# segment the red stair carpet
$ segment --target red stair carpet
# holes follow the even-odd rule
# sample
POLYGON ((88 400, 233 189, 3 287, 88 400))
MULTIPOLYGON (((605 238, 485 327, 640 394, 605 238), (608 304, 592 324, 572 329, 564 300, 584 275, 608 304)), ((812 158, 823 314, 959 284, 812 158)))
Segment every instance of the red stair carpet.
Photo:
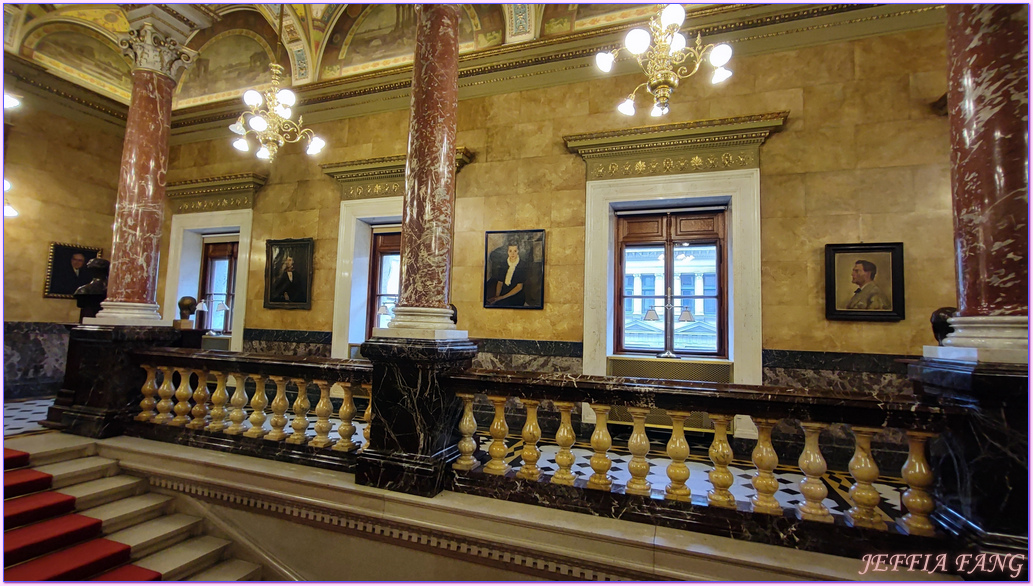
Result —
POLYGON ((6 499, 47 489, 51 486, 52 476, 32 469, 21 469, 10 471, 4 470, 4 498, 6 499))
POLYGON ((7 500, 4 504, 4 531, 74 511, 76 498, 57 492, 47 491, 49 492, 36 493, 7 500))
POLYGON ((100 575, 92 579, 92 581, 118 582, 119 581, 160 581, 162 576, 160 573, 131 564, 128 564, 115 570, 100 575))
POLYGON ((4 581, 29 581, 84 580, 94 575, 130 561, 130 546, 101 538, 89 541, 63 550, 40 557, 4 570, 4 581))
POLYGON ((4 470, 8 470, 23 467, 28 465, 30 456, 28 453, 12 449, 4 448, 4 470))
POLYGON ((101 520, 74 514, 70 514, 4 532, 4 566, 20 563, 29 559, 102 535, 102 524, 101 520))

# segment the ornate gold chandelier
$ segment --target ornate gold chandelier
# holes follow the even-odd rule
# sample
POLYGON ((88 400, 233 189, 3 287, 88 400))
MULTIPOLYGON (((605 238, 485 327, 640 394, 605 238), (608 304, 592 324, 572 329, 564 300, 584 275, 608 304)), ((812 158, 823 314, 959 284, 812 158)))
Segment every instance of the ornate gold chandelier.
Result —
POLYGON ((252 89, 244 92, 243 101, 248 107, 229 128, 234 133, 241 136, 232 142, 234 148, 247 153, 253 148, 250 140, 257 142, 256 157, 272 161, 281 147, 287 143, 296 143, 304 140, 308 141, 307 154, 312 155, 318 154, 325 145, 325 141, 315 135, 311 129, 304 128, 301 115, 296 123, 292 119, 292 107, 296 102, 296 95, 288 88, 279 89, 283 80, 284 68, 278 64, 280 56, 280 41, 282 37, 284 4, 280 4, 280 8, 276 60, 270 63, 271 79, 271 86, 262 92, 252 89))
MULTIPOLYGON (((685 12, 681 5, 671 3, 649 21, 649 31, 639 28, 632 29, 625 37, 623 48, 634 56, 648 79, 637 87, 616 109, 623 114, 630 116, 635 114, 635 96, 640 88, 645 87, 655 100, 650 114, 655 117, 668 114, 670 94, 677 88, 680 81, 694 75, 708 54, 711 65, 715 68, 710 82, 717 85, 732 76, 732 72, 724 67, 732 57, 732 49, 728 44, 702 45, 701 35, 697 35, 694 46, 688 46, 685 36, 678 32, 685 20, 685 12)), ((596 64, 604 72, 610 72, 621 47, 609 52, 601 52, 596 55, 596 64)))

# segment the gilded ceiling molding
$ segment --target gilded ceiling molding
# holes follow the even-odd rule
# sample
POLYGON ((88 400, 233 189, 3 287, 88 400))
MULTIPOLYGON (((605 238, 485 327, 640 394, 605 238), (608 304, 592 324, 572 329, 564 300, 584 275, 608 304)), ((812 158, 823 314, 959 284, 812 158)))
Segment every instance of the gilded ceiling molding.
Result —
MULTIPOLYGON (((406 155, 395 156, 322 164, 323 173, 334 178, 341 186, 341 200, 352 200, 404 195, 406 155)), ((464 147, 457 147, 456 152, 456 172, 474 159, 474 153, 464 147)))
POLYGON ((52 104, 62 106, 74 111, 80 116, 86 115, 105 123, 111 124, 123 130, 128 112, 127 105, 50 73, 41 65, 8 53, 4 60, 4 76, 5 86, 37 95, 44 99, 50 100, 52 104))
POLYGON ((253 209, 255 193, 266 183, 267 177, 253 173, 243 173, 167 183, 166 193, 172 204, 173 214, 245 209, 253 209))
POLYGON ((563 139, 569 151, 582 157, 586 162, 587 180, 596 180, 755 168, 759 168, 759 148, 769 135, 780 130, 788 119, 789 111, 784 111, 747 116, 667 124, 567 136, 563 139))
POLYGON ((537 24, 540 17, 541 11, 537 4, 504 4, 503 9, 506 33, 504 44, 520 43, 535 40, 538 28, 537 24))

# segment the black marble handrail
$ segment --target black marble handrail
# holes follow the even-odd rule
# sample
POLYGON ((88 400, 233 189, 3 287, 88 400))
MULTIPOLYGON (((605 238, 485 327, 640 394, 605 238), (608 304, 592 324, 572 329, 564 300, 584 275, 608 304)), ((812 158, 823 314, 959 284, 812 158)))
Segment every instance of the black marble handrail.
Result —
POLYGON ((252 375, 283 376, 313 380, 326 380, 330 382, 370 383, 372 379, 372 365, 365 360, 288 356, 218 350, 203 350, 183 348, 156 348, 136 351, 134 354, 141 364, 150 364, 157 366, 192 368, 204 368, 211 371, 236 372, 252 375))
POLYGON ((594 403, 615 406, 647 407, 678 411, 697 411, 727 415, 740 414, 772 419, 795 419, 808 422, 839 423, 868 427, 889 427, 929 431, 941 431, 949 408, 925 402, 913 395, 891 395, 880 393, 813 391, 799 388, 625 377, 547 373, 512 372, 473 369, 447 377, 447 387, 458 393, 494 395, 540 400, 594 403))

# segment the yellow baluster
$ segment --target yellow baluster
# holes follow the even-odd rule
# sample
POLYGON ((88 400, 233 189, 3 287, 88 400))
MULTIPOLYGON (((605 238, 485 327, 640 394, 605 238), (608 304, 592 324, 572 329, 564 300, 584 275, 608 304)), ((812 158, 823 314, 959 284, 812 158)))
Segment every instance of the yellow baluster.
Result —
POLYGON ((628 482, 624 491, 628 494, 647 496, 651 495, 651 484, 647 479, 649 471, 649 464, 647 458, 649 450, 649 439, 645 432, 645 419, 649 412, 649 408, 629 407, 627 411, 631 414, 633 421, 633 430, 628 442, 628 450, 633 455, 627 467, 632 478, 628 482))
POLYGON ((289 379, 283 376, 271 376, 269 377, 276 385, 276 390, 274 398, 271 404, 271 408, 273 414, 270 419, 271 431, 264 436, 265 440, 278 441, 287 437, 287 433, 283 430, 287 423, 285 415, 289 405, 286 395, 286 386, 289 379))
POLYGON ((329 418, 333 411, 329 393, 329 385, 328 381, 322 380, 315 380, 312 382, 320 388, 320 398, 314 410, 317 420, 314 427, 315 436, 308 444, 317 448, 325 448, 331 445, 334 441, 329 439, 329 433, 332 428, 329 418))
POLYGON ((541 437, 541 429, 537 419, 537 412, 540 402, 535 400, 521 399, 521 403, 526 407, 526 422, 522 429, 523 448, 521 456, 524 463, 517 474, 518 478, 535 481, 539 480, 542 474, 541 470, 536 465, 542 453, 536 446, 541 437))
POLYGON ((672 433, 666 449, 667 454, 671 461, 667 468, 667 473, 670 483, 665 490, 665 499, 690 502, 691 490, 685 485, 691 474, 685 462, 691 452, 684 433, 684 422, 691 412, 667 411, 672 421, 672 433))
POLYGON ((145 422, 150 421, 158 414, 155 410, 156 401, 154 397, 158 389, 155 383, 156 373, 155 367, 148 365, 142 365, 146 372, 146 378, 141 390, 143 397, 139 405, 141 412, 135 416, 134 420, 145 422))
POLYGON ((592 404, 591 407, 596 415, 596 425, 590 440, 594 453, 590 460, 590 465, 594 472, 590 477, 587 483, 587 488, 610 491, 612 480, 608 474, 613 461, 607 456, 607 451, 611 445, 612 440, 607 428, 608 414, 611 408, 609 406, 592 404))
POLYGON ((708 477, 714 488, 708 491, 708 502, 710 506, 736 509, 736 500, 729 490, 735 480, 728 466, 732 461, 734 454, 727 437, 728 425, 732 418, 728 415, 718 415, 712 414, 708 416, 714 424, 714 437, 708 452, 710 459, 715 467, 708 472, 708 477))
POLYGON ((222 431, 227 425, 226 420, 227 414, 225 406, 229 400, 229 396, 226 390, 226 374, 219 371, 213 371, 210 373, 216 377, 216 388, 211 397, 213 406, 210 415, 210 422, 206 429, 213 432, 222 431))
POLYGON ((360 446, 352 439, 355 433, 356 428, 353 422, 354 417, 357 411, 354 403, 353 386, 358 387, 357 383, 350 383, 346 385, 339 382, 334 385, 340 387, 343 393, 343 399, 338 414, 340 421, 338 428, 338 434, 341 439, 334 444, 332 449, 336 451, 351 451, 360 446))
POLYGON ((848 522, 854 526, 885 530, 886 526, 876 508, 882 499, 872 484, 878 477, 880 471, 871 455, 870 441, 873 436, 880 429, 855 427, 852 430, 855 437, 855 452, 849 463, 849 469, 855 482, 850 488, 849 493, 854 505, 845 515, 848 522))
POLYGON ((176 390, 175 395, 177 402, 174 407, 174 411, 176 415, 169 423, 169 425, 176 426, 183 426, 190 422, 190 415, 191 408, 190 401, 193 391, 190 385, 190 380, 191 370, 187 368, 176 368, 177 373, 180 375, 180 383, 176 390))
POLYGON ((200 369, 196 369, 192 372, 197 376, 198 382, 197 387, 193 393, 194 406, 191 412, 192 420, 185 426, 188 428, 198 430, 204 429, 206 425, 206 418, 208 414, 208 406, 209 392, 207 386, 208 375, 207 371, 200 369))
POLYGON ((575 458, 570 448, 575 443, 576 438, 571 421, 571 413, 575 404, 570 402, 555 402, 554 404, 561 412, 561 421, 556 433, 556 442, 559 448, 556 458, 558 469, 553 475, 551 482, 556 484, 572 486, 577 478, 571 471, 575 458))
POLYGON ((366 408, 363 415, 364 428, 363 429, 363 437, 365 442, 362 449, 369 445, 370 441, 372 414, 372 389, 371 385, 364 385, 363 388, 365 388, 367 392, 367 396, 368 400, 366 408))
POLYGON ((254 374, 249 376, 255 383, 256 387, 250 402, 251 414, 248 419, 251 426, 243 435, 247 437, 256 438, 262 438, 268 431, 263 427, 267 417, 264 410, 268 402, 266 392, 266 384, 267 376, 259 374, 254 374))
POLYGON ((167 424, 173 417, 171 413, 173 406, 172 397, 174 396, 175 388, 173 384, 173 371, 171 367, 160 367, 163 379, 158 391, 160 399, 156 406, 158 414, 152 420, 153 423, 160 424, 167 424))
POLYGON ((935 529, 928 516, 935 510, 935 503, 929 491, 933 483, 933 474, 926 457, 926 441, 937 434, 918 431, 907 431, 909 446, 909 457, 902 469, 902 477, 910 487, 903 494, 902 501, 908 513, 898 521, 902 528, 909 534, 931 536, 935 535, 935 529))
POLYGON ((463 471, 470 471, 480 463, 472 455, 476 449, 476 442, 473 437, 477 430, 477 426, 472 407, 474 399, 474 394, 456 394, 464 403, 462 418, 459 423, 458 428, 462 436, 457 446, 460 456, 453 464, 453 469, 463 471))
POLYGON ((804 497, 805 502, 798 505, 798 510, 802 519, 829 523, 833 522, 833 517, 823 503, 828 492, 822 478, 827 470, 826 462, 821 453, 819 442, 819 432, 828 426, 820 423, 800 422, 805 434, 805 446, 799 458, 798 463, 805 476, 800 482, 800 490, 804 497))
POLYGON ((291 422, 291 428, 295 431, 286 439, 286 443, 301 445, 305 444, 308 439, 307 432, 309 422, 307 415, 310 408, 310 403, 307 392, 307 382, 303 379, 295 378, 294 381, 298 390, 297 396, 293 406, 293 412, 294 416, 291 422))
POLYGON ((755 496, 751 498, 754 512, 777 515, 782 515, 782 508, 774 497, 778 489, 778 482, 773 472, 778 464, 778 458, 771 441, 771 432, 777 420, 765 419, 753 417, 753 420, 758 429, 758 440, 752 454, 753 463, 757 469, 751 482, 756 492, 755 496))
POLYGON ((245 387, 246 381, 246 377, 243 373, 235 372, 230 374, 234 381, 235 389, 230 400, 231 408, 229 416, 231 423, 223 432, 228 435, 241 435, 245 430, 243 423, 246 419, 247 415, 244 408, 248 402, 248 398, 245 387))
POLYGON ((489 429, 490 434, 493 439, 488 449, 491 458, 484 468, 485 473, 499 475, 505 475, 510 469, 504 459, 507 453, 505 439, 509 429, 505 419, 504 410, 507 398, 500 396, 488 396, 494 407, 495 411, 494 418, 489 429))

